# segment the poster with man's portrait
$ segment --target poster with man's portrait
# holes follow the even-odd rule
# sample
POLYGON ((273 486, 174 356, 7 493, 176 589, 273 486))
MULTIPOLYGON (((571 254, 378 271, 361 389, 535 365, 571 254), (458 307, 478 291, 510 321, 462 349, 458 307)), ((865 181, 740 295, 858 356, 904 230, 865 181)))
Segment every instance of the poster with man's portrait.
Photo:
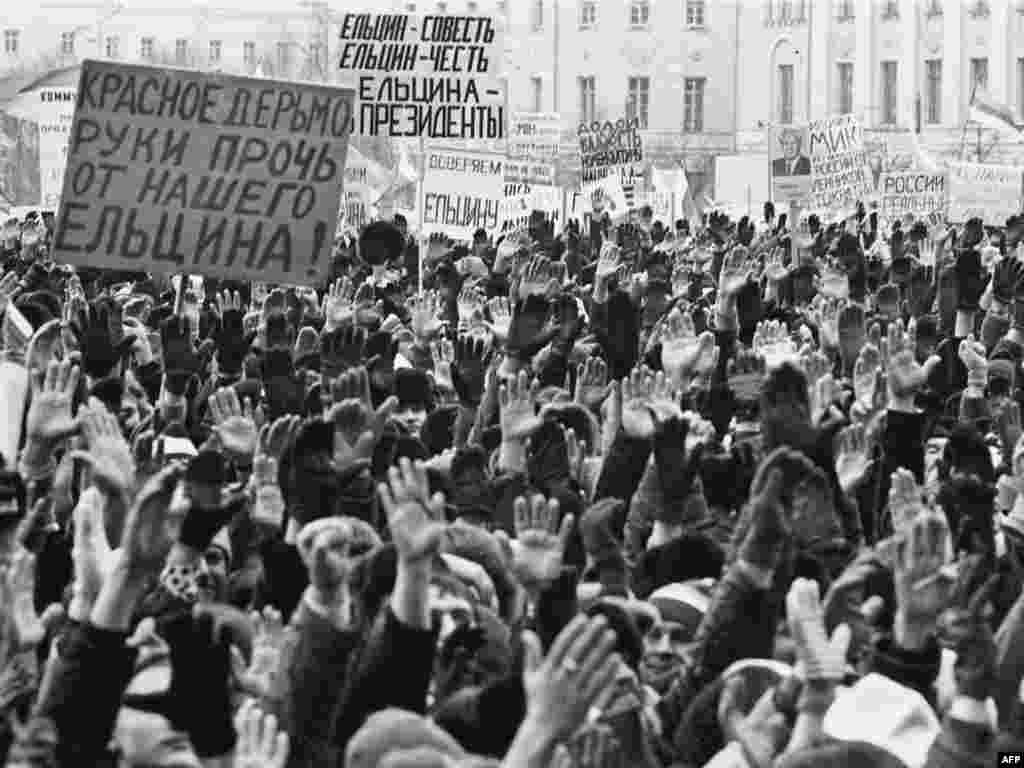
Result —
POLYGON ((773 198, 776 203, 802 202, 807 198, 810 189, 812 169, 808 146, 808 132, 806 126, 775 126, 770 132, 769 144, 773 198))

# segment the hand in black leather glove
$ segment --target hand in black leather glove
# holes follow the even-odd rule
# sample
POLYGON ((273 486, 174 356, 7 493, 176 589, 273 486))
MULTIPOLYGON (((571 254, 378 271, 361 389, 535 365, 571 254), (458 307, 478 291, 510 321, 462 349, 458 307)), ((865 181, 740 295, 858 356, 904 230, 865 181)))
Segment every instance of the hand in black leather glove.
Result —
POLYGON ((205 551, 219 530, 227 524, 244 503, 244 498, 240 495, 224 498, 224 485, 226 481, 226 464, 221 452, 203 449, 191 460, 185 475, 185 492, 190 504, 178 534, 178 540, 181 544, 199 552, 205 551))
POLYGON ((547 324, 548 314, 548 303, 544 296, 535 294, 517 303, 513 311, 507 346, 509 353, 521 360, 527 360, 547 344, 555 334, 554 329, 547 324))
POLYGON ((453 384, 461 402, 465 405, 472 407, 479 405, 483 392, 487 367, 487 346, 485 340, 476 336, 462 335, 454 343, 455 363, 451 369, 453 384))
POLYGON ((333 379, 347 370, 364 364, 365 349, 367 334, 363 328, 353 325, 349 325, 321 335, 321 363, 322 373, 325 379, 333 379))
POLYGON ((94 379, 101 379, 109 376, 116 364, 121 361, 133 343, 133 339, 125 339, 122 322, 122 313, 120 308, 112 299, 102 298, 90 305, 86 323, 82 330, 81 344, 83 369, 87 375, 94 379))
POLYGON ((955 265, 958 285, 958 310, 974 310, 978 309, 980 299, 985 289, 986 277, 981 265, 980 254, 976 249, 961 250, 957 257, 955 265))
POLYGON ((172 675, 170 686, 163 694, 125 695, 125 704, 133 708, 162 715, 177 729, 188 734, 197 755, 201 758, 217 757, 232 752, 236 743, 236 732, 234 728, 231 683, 231 645, 252 649, 252 629, 246 616, 235 608, 223 605, 197 606, 160 623, 159 634, 169 644, 172 675))
POLYGON ((275 347, 264 354, 262 362, 262 376, 267 404, 267 415, 271 420, 290 414, 303 414, 305 410, 305 372, 295 370, 290 350, 275 347))
POLYGON ((992 280, 993 298, 1003 304, 1009 304, 1013 301, 1016 287, 1024 275, 1024 264, 1011 255, 1000 261, 995 267, 992 280))
POLYGON ((201 362, 192 342, 190 332, 190 321, 186 318, 175 315, 166 319, 161 325, 161 341, 165 372, 167 376, 168 389, 175 395, 185 395, 190 379, 200 372, 201 362))
POLYGON ((240 373, 244 359, 249 347, 249 341, 245 337, 243 322, 244 318, 240 297, 237 291, 232 294, 225 290, 218 299, 221 313, 219 327, 214 335, 220 371, 228 375, 236 375, 240 373))
POLYGON ((700 446, 696 447, 691 456, 687 457, 686 440, 689 429, 689 422, 677 416, 656 424, 654 439, 654 456, 662 489, 666 502, 683 500, 689 495, 694 478, 699 471, 701 450, 700 446))

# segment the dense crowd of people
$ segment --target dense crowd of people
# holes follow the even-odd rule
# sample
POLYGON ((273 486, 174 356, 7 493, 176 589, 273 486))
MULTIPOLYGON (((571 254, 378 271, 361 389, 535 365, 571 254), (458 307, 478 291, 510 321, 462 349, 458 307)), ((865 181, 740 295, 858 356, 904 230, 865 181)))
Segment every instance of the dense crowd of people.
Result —
POLYGON ((72 267, 47 258, 52 234, 36 215, 2 230, 0 487, 0 752, 9 767, 466 768, 828 768, 944 768, 993 765, 998 750, 1024 749, 1024 447, 1019 406, 1024 393, 1024 217, 998 226, 907 218, 886 222, 864 207, 830 223, 812 214, 790 223, 767 203, 760 218, 708 214, 700 224, 654 221, 649 208, 557 228, 542 216, 496 239, 479 230, 469 245, 434 236, 417 243, 400 215, 338 238, 329 281, 317 289, 72 267))

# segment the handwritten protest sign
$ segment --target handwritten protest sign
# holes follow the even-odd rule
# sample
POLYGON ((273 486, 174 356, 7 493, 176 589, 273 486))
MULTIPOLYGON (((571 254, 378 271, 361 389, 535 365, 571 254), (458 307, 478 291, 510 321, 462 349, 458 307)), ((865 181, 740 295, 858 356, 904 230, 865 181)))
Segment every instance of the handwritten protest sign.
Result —
POLYGON ((850 114, 811 122, 808 128, 812 180, 809 203, 810 207, 824 210, 845 211, 853 208, 857 202, 865 199, 875 190, 864 142, 863 129, 858 120, 850 114))
POLYGON ((470 240, 477 228, 495 232, 501 225, 501 208, 504 195, 504 156, 454 152, 445 150, 428 150, 426 154, 421 206, 424 233, 443 232, 456 239, 470 240))
POLYGON ((879 206, 880 213, 887 219, 893 219, 908 214, 923 218, 933 213, 944 213, 947 205, 947 180, 945 174, 922 171, 901 171, 881 174, 878 186, 879 206))
POLYGON ((510 121, 508 144, 509 161, 506 166, 506 177, 508 181, 547 185, 555 185, 555 166, 558 159, 561 132, 560 127, 560 115, 552 113, 514 113, 510 121))
POLYGON ((1021 191, 1021 169, 1016 167, 979 164, 975 163, 951 163, 949 183, 949 221, 960 223, 979 216, 985 224, 1002 226, 1010 216, 1019 214, 1022 208, 1021 191))
POLYGON ((635 118, 631 120, 621 119, 614 121, 595 121, 591 123, 581 123, 577 129, 582 171, 582 181, 584 185, 601 179, 608 175, 611 171, 643 161, 642 139, 639 127, 639 119, 635 118))
POLYGON ((562 193, 559 187, 543 185, 533 185, 509 182, 505 186, 505 194, 502 206, 502 232, 514 231, 529 225, 530 218, 534 211, 539 211, 544 214, 545 219, 557 225, 561 219, 562 193))
POLYGON ((314 283, 327 272, 339 205, 352 109, 351 90, 204 73, 85 61, 82 70, 59 216, 56 225, 54 259, 74 264, 160 272, 185 272, 296 284, 314 283))
POLYGON ((501 78, 503 36, 500 24, 489 15, 418 15, 406 13, 344 13, 339 26, 339 70, 354 80, 358 101, 356 131, 362 136, 421 137, 440 140, 463 139, 494 139, 506 136, 506 83, 501 78))

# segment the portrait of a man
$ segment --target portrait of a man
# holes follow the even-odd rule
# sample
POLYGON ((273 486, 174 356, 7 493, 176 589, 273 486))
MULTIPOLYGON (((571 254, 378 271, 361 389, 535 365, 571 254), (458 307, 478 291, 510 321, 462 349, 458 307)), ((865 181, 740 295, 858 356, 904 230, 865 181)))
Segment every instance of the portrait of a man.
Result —
POLYGON ((799 130, 788 129, 780 132, 778 140, 782 155, 774 159, 772 163, 773 177, 807 176, 811 174, 811 165, 809 157, 802 153, 803 136, 799 130))

